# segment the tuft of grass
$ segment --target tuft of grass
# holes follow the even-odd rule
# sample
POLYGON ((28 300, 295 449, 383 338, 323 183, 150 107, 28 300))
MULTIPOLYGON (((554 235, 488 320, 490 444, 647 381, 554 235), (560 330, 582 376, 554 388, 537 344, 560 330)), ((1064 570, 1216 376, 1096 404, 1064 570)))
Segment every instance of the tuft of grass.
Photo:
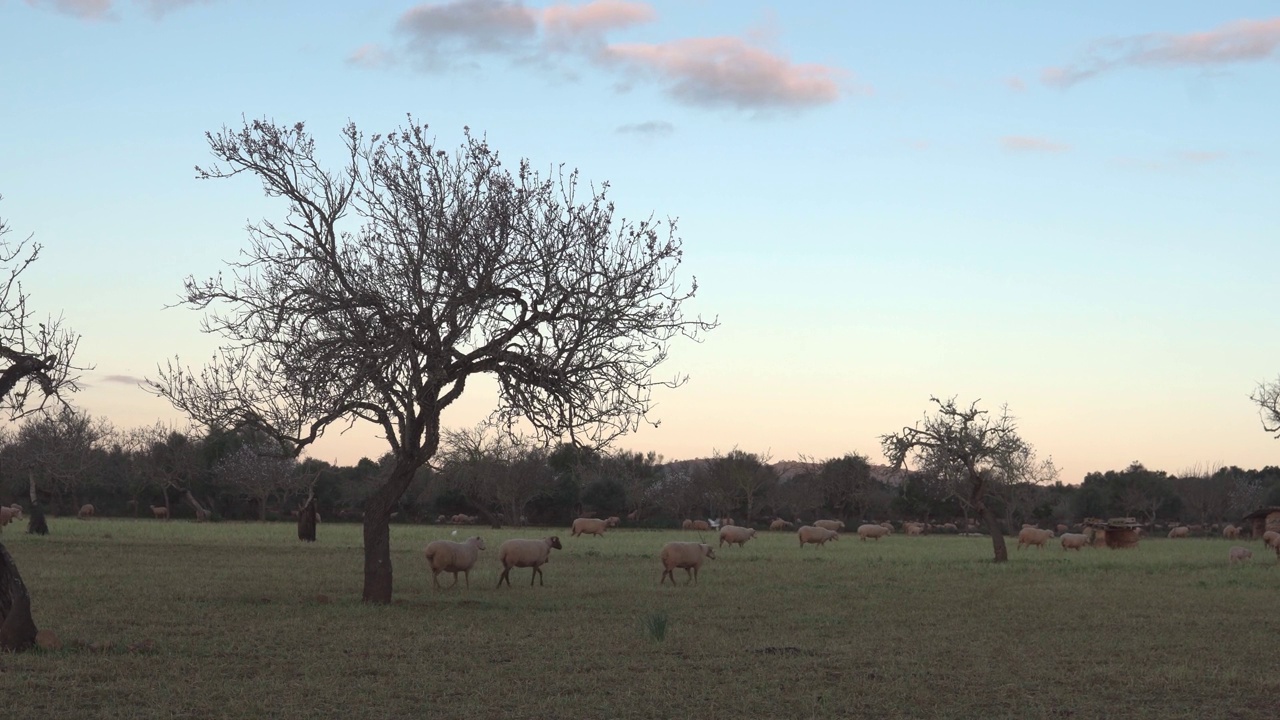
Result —
POLYGON ((642 631, 654 642, 661 642, 665 639, 668 623, 668 614, 664 611, 656 611, 646 614, 641 620, 642 631))

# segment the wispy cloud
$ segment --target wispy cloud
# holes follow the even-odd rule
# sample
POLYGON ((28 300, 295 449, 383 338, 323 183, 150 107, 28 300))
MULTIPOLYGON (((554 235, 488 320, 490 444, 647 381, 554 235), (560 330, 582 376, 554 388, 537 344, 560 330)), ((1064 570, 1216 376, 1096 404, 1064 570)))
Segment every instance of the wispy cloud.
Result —
MULTIPOLYGON (((93 21, 115 19, 115 10, 117 3, 113 0, 26 0, 27 4, 33 7, 42 7, 83 20, 93 21)), ((170 12, 187 6, 212 2, 214 0, 134 0, 134 4, 141 6, 155 19, 159 19, 170 12)))
POLYGON ((1211 30, 1184 34, 1156 33, 1096 41, 1090 45, 1084 56, 1072 64, 1045 68, 1040 75, 1045 84, 1064 88, 1113 70, 1125 67, 1211 66, 1264 60, 1276 54, 1280 44, 1280 17, 1260 20, 1241 20, 1225 23, 1211 30))
POLYGON ((621 44, 608 46, 609 56, 635 69, 654 73, 666 82, 668 94, 681 103, 706 106, 725 105, 746 109, 814 106, 834 102, 841 95, 835 69, 821 65, 799 65, 736 37, 692 38, 656 44, 621 44))
POLYGON ((1227 153, 1222 151, 1183 151, 1176 154, 1183 162, 1194 165, 1203 165, 1217 162, 1227 158, 1227 153))
POLYGON ((367 44, 359 47, 350 53, 346 59, 348 64, 371 69, 383 67, 394 63, 394 57, 379 45, 375 44, 367 44))
MULTIPOLYGON (((394 29, 405 39, 404 50, 425 71, 441 71, 473 64, 478 56, 503 56, 538 65, 578 61, 619 76, 618 88, 626 88, 641 80, 661 84, 669 96, 682 104, 756 110, 809 107, 835 102, 846 92, 844 71, 828 65, 795 63, 767 47, 772 35, 754 31, 747 37, 697 37, 650 43, 615 43, 607 36, 658 20, 658 14, 649 3, 626 0, 594 0, 580 4, 560 3, 544 8, 530 8, 519 0, 451 0, 418 5, 403 13, 394 29)), ((364 45, 347 57, 350 63, 367 66, 387 63, 390 54, 376 45, 364 45)))
POLYGON ((133 385, 139 385, 145 382, 143 378, 125 374, 110 374, 101 376, 98 379, 103 382, 110 383, 133 385))
POLYGON ((1041 137, 1014 135, 1000 137, 1000 144, 1003 149, 1010 152, 1019 152, 1062 153, 1071 149, 1070 145, 1041 137))
POLYGON ((631 134, 649 136, 659 136, 668 135, 674 132, 674 125, 665 121, 646 121, 641 123, 625 124, 617 128, 617 132, 623 134, 631 134))
POLYGON ((1018 93, 1024 92, 1026 89, 1026 84, 1019 76, 1012 76, 1004 79, 1004 85, 1012 91, 1018 93))
POLYGON ((29 6, 46 8, 84 20, 103 20, 111 18, 112 0, 25 0, 29 6))

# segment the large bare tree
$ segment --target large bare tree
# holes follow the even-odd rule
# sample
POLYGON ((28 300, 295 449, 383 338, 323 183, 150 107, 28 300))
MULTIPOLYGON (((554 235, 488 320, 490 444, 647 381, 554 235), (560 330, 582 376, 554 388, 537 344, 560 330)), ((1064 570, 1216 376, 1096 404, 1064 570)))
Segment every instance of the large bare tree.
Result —
POLYGON ((1044 464, 1036 461, 1033 448, 1019 436, 1015 419, 1004 406, 997 417, 977 408, 977 400, 966 408, 957 405, 955 398, 941 399, 932 396, 931 401, 937 406, 935 414, 926 416, 914 426, 881 436, 883 454, 895 468, 901 469, 911 460, 918 470, 931 477, 946 478, 967 485, 968 502, 985 521, 992 539, 995 563, 1008 560, 1006 543, 997 518, 986 502, 988 493, 996 482, 1020 482, 1030 473, 1045 471, 1044 464))
POLYGON ((256 175, 267 195, 283 202, 284 215, 249 226, 250 244, 227 275, 185 282, 185 304, 206 311, 204 329, 225 341, 213 362, 196 372, 172 360, 150 387, 192 418, 217 429, 254 426, 300 453, 335 423, 369 422, 379 427, 396 461, 366 504, 364 516, 364 601, 386 603, 393 597, 388 521, 395 503, 440 445, 440 413, 461 397, 472 378, 486 374, 498 384, 495 420, 523 424, 547 440, 564 437, 602 447, 647 419, 653 388, 680 386, 684 377, 654 378, 675 337, 697 338, 715 324, 685 317, 683 307, 697 287, 681 288, 675 275, 683 252, 672 222, 617 220, 605 184, 584 189, 575 173, 554 172, 544 179, 525 160, 510 172, 484 139, 468 133, 454 152, 436 147, 427 127, 410 120, 402 129, 366 138, 352 123, 345 127, 342 167, 326 171, 303 124, 288 126, 260 120, 206 135, 216 164, 197 171, 204 179, 256 175))
POLYGON ((0 412, 6 412, 13 419, 44 409, 47 402, 78 390, 79 368, 72 365, 80 336, 65 326, 62 317, 49 316, 43 321, 36 320, 34 311, 28 305, 29 297, 22 285, 21 276, 39 257, 41 246, 30 237, 15 243, 7 240, 12 228, 0 217, 0 412))

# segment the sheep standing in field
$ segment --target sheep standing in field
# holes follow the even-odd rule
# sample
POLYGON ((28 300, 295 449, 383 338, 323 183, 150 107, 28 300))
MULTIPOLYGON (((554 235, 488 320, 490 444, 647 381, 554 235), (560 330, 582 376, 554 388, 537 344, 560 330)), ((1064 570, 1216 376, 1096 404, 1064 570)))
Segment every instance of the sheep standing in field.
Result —
POLYGON ((670 576, 674 587, 675 583, 673 572, 676 568, 685 569, 687 574, 686 585, 697 582, 698 571, 705 559, 715 559, 714 548, 704 543, 682 542, 668 542, 663 546, 660 556, 664 569, 660 584, 664 584, 666 579, 670 576))
POLYGON ((770 524, 769 529, 773 531, 789 530, 794 527, 792 523, 776 517, 770 524))
POLYGON ((724 543, 728 542, 731 546, 735 544, 743 547, 747 541, 753 539, 757 531, 753 528, 748 528, 731 525, 721 526, 719 533, 719 537, 720 547, 723 547, 724 543))
POLYGON ((620 518, 616 516, 611 516, 605 520, 607 527, 617 527, 620 523, 620 518))
POLYGON ((1233 565, 1252 558, 1252 552, 1246 548, 1238 546, 1233 546, 1229 552, 1229 562, 1233 565))
POLYGON ((1067 532, 1069 528, 1066 524, 1058 523, 1055 529, 1058 535, 1060 536, 1067 532))
POLYGON ((892 535, 894 531, 894 528, 891 522, 887 521, 882 522, 878 524, 887 530, 888 534, 892 535))
POLYGON ((458 573, 463 572, 467 587, 469 587, 469 573, 478 558, 478 552, 485 549, 484 541, 478 536, 474 536, 461 543, 442 540, 433 541, 426 546, 424 555, 433 574, 433 584, 439 589, 438 575, 442 572, 452 572, 454 581, 448 588, 456 586, 458 573))
POLYGON ((165 506, 149 506, 155 519, 162 519, 167 520, 170 516, 169 508, 165 506))
POLYGON ((14 506, 0 506, 0 528, 15 520, 20 520, 22 517, 22 511, 20 507, 14 506))
POLYGON ((693 526, 693 521, 690 519, 684 519, 681 524, 681 529, 686 530, 691 530, 693 526))
POLYGON ((691 523, 690 529, 697 531, 710 531, 710 524, 704 520, 693 520, 691 523))
POLYGON ((1078 551, 1082 548, 1090 546, 1090 540, 1088 535, 1079 533, 1064 533, 1061 537, 1061 545, 1064 550, 1068 550, 1073 549, 1078 551))
POLYGON ((908 536, 919 536, 924 535, 925 527, 922 523, 914 522, 903 522, 903 531, 908 536))
POLYGON ((95 513, 95 507, 91 504, 83 504, 76 515, 80 519, 90 519, 95 513))
POLYGON ((881 525, 873 524, 862 524, 857 529, 857 533, 863 542, 869 538, 878 541, 880 538, 891 534, 891 530, 886 528, 881 525))
POLYGON ((563 549, 557 536, 538 539, 513 539, 503 542, 499 549, 499 557, 504 569, 498 581, 497 587, 501 586, 504 580, 510 588, 509 572, 513 568, 523 568, 528 567, 533 569, 530 586, 536 576, 541 587, 543 578, 541 566, 548 563, 552 549, 563 549))
POLYGON ((1170 530, 1168 534, 1168 539, 1187 538, 1190 536, 1190 528, 1187 526, 1177 526, 1170 530))
POLYGON ((1276 549, 1277 553, 1280 554, 1280 532, 1274 531, 1266 531, 1261 538, 1265 546, 1269 548, 1276 549))
POLYGON ((813 526, 837 532, 845 528, 845 522, 838 520, 821 519, 814 522, 813 526))
POLYGON ((1240 528, 1233 525, 1232 523, 1222 529, 1223 537, 1227 539, 1235 539, 1239 538, 1240 532, 1240 528))
POLYGON ((1047 540, 1054 537, 1054 531, 1050 530, 1043 530, 1033 527, 1025 527, 1019 532, 1018 541, 1018 548, 1019 550, 1026 546, 1034 545, 1042 550, 1047 540))
POLYGON ((805 544, 814 544, 820 547, 829 541, 838 540, 839 536, 836 531, 818 527, 805 525, 799 528, 798 533, 799 544, 802 549, 805 544))
POLYGON ((584 534, 589 534, 598 536, 602 536, 605 532, 607 528, 611 526, 607 520, 594 518, 578 518, 573 521, 571 529, 571 533, 574 538, 584 534))

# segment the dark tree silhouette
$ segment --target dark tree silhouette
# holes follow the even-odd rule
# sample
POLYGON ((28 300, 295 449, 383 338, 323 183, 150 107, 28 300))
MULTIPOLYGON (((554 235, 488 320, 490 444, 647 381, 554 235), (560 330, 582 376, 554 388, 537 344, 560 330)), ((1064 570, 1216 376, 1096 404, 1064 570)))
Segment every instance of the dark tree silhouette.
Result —
POLYGON ((523 160, 513 175, 484 140, 469 134, 453 154, 435 146, 425 127, 410 120, 403 129, 366 139, 352 123, 344 129, 344 166, 334 172, 322 169, 304 125, 282 126, 260 120, 206 135, 217 164, 197 171, 203 178, 226 178, 245 173, 258 177, 266 193, 288 206, 283 218, 250 226, 250 246, 228 276, 185 281, 185 304, 208 311, 203 328, 226 342, 211 363, 198 373, 172 360, 149 386, 193 419, 214 428, 254 427, 300 453, 333 425, 365 420, 380 428, 394 458, 392 468, 366 502, 364 517, 364 601, 388 603, 393 593, 388 520, 397 502, 440 445, 440 413, 462 396, 468 382, 481 375, 495 379, 498 391, 495 421, 523 423, 546 442, 563 437, 602 446, 646 420, 654 387, 678 387, 685 377, 653 378, 675 337, 697 337, 715 323, 685 318, 681 308, 697 289, 681 290, 674 277, 683 253, 672 223, 616 221, 605 184, 584 194, 574 172, 543 179, 523 160))
POLYGON ((307 542, 316 542, 317 513, 316 504, 314 495, 310 495, 300 510, 297 523, 298 538, 302 541, 307 542))
POLYGON ((1050 460, 1037 464, 1033 448, 1019 437, 1015 420, 1003 406, 999 417, 993 417, 973 403, 967 408, 958 407, 954 397, 944 400, 934 397, 930 399, 937 407, 937 411, 912 427, 904 427, 902 431, 881 436, 883 453, 895 469, 903 469, 911 459, 918 465, 915 469, 924 474, 964 485, 968 491, 968 502, 986 522, 993 544, 995 562, 1005 562, 1008 557, 1004 536, 995 515, 986 501, 991 485, 1000 482, 1020 482, 1030 475, 1053 468, 1050 460))

